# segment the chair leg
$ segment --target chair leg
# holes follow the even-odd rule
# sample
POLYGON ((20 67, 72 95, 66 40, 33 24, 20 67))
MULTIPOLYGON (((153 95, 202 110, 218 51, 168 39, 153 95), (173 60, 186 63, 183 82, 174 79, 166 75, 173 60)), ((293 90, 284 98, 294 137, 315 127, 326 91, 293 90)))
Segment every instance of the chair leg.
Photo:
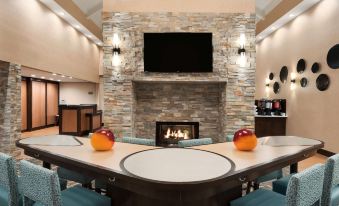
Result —
POLYGON ((254 182, 253 187, 254 191, 255 190, 259 189, 260 184, 256 182, 254 182))
POLYGON ((252 185, 252 181, 249 181, 247 184, 246 194, 249 194, 251 190, 252 185))
POLYGON ((82 187, 89 189, 92 189, 92 184, 90 183, 84 183, 86 184, 82 184, 82 187))

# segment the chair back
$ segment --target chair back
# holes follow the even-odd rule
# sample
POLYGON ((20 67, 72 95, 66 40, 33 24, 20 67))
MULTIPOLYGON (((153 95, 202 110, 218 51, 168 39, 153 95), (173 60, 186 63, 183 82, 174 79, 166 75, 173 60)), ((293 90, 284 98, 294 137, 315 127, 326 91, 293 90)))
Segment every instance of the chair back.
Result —
POLYGON ((153 139, 138 138, 132 137, 123 137, 121 140, 121 142, 126 143, 135 144, 144 145, 151 146, 155 146, 155 140, 153 139))
POLYGON ((15 167, 15 163, 14 159, 10 156, 2 153, 0 153, 0 187, 1 187, 7 191, 8 191, 8 200, 9 206, 17 206, 19 203, 19 195, 17 183, 17 177, 15 167))
POLYGON ((184 140, 178 141, 178 146, 181 147, 189 147, 203 145, 212 144, 213 142, 211 138, 202 138, 200 139, 196 139, 184 140))
POLYGON ((328 158, 328 159, 325 165, 324 179, 323 190, 322 202, 322 206, 327 206, 331 205, 331 195, 333 187, 339 185, 339 154, 337 154, 328 158))
POLYGON ((20 190, 24 198, 24 206, 31 206, 31 201, 38 202, 44 205, 51 206, 61 206, 61 193, 60 189, 59 180, 56 172, 36 165, 24 160, 23 159, 20 163, 21 174, 20 179, 20 190))
POLYGON ((320 164, 313 165, 314 166, 292 176, 288 184, 286 195, 287 201, 287 206, 313 206, 320 205, 320 202, 322 194, 322 188, 324 177, 324 166, 320 164))

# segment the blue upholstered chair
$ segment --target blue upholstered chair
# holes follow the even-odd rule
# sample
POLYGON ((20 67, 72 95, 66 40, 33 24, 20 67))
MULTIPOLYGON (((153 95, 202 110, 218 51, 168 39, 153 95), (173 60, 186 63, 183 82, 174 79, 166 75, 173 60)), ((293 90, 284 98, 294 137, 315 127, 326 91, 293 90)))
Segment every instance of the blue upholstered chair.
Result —
POLYGON ((11 206, 15 206, 22 205, 22 201, 19 194, 17 177, 15 167, 15 162, 13 158, 5 154, 1 153, 0 154, 0 205, 3 206, 7 205, 11 206))
POLYGON ((32 205, 37 206, 41 206, 45 205, 50 206, 104 206, 106 205, 109 206, 111 202, 109 198, 87 189, 78 186, 67 189, 63 191, 60 190, 59 180, 58 176, 56 172, 36 165, 29 162, 23 160, 20 163, 21 174, 20 179, 20 192, 21 190, 24 197, 24 206, 30 206, 32 205))
MULTIPOLYGON (((95 179, 93 178, 79 173, 62 167, 58 167, 57 170, 58 175, 60 179, 60 180, 67 180, 75 182, 82 184, 82 186, 87 188, 91 188, 92 182, 95 179)), ((88 137, 90 138, 93 133, 89 133, 88 137)), ((67 185, 67 181, 66 181, 66 185, 67 185)), ((64 188, 62 187, 61 187, 62 189, 64 188)))
POLYGON ((155 140, 153 139, 138 138, 132 137, 123 137, 121 140, 121 142, 125 143, 136 144, 142 145, 155 146, 155 140))
POLYGON ((339 154, 336 154, 328 159, 325 166, 325 176, 323 188, 322 206, 338 206, 339 204, 339 154))
POLYGON ((265 206, 269 205, 280 206, 313 206, 320 205, 324 176, 324 166, 319 164, 310 167, 304 171, 297 174, 293 174, 289 182, 286 196, 280 194, 272 191, 263 189, 259 189, 241 198, 239 198, 231 202, 230 206, 265 206))
POLYGON ((196 139, 184 140, 178 141, 178 146, 183 148, 184 147, 189 147, 203 145, 212 144, 213 142, 211 138, 199 138, 201 139, 196 139))
MULTIPOLYGON (((323 189, 322 206, 338 206, 339 204, 339 154, 338 154, 329 158, 326 163, 325 168, 325 176, 323 189)), ((273 191, 277 192, 284 195, 286 194, 288 183, 291 177, 291 175, 289 175, 273 182, 272 184, 273 186, 273 191)))

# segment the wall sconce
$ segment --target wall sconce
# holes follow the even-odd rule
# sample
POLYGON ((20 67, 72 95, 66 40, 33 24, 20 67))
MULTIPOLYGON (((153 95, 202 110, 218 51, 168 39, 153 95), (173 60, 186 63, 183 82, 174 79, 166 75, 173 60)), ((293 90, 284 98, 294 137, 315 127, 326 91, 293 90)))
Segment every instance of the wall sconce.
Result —
POLYGON ((120 40, 118 34, 115 33, 113 36, 112 45, 113 43, 113 54, 116 53, 116 54, 120 54, 121 52, 121 50, 119 46, 120 44, 120 40))
POLYGON ((120 40, 118 34, 115 33, 113 36, 112 45, 113 43, 113 48, 112 53, 113 51, 112 65, 115 66, 119 66, 121 62, 120 63, 120 58, 119 56, 121 52, 121 50, 119 46, 120 46, 120 40))
POLYGON ((291 73, 291 82, 290 89, 293 90, 295 89, 296 85, 296 77, 295 73, 291 73))
POLYGON ((265 80, 266 92, 270 91, 269 90, 269 89, 270 83, 269 85, 270 80, 268 79, 265 80))
POLYGON ((246 60, 247 62, 246 56, 246 52, 245 47, 246 39, 245 34, 240 34, 239 40, 239 44, 240 46, 238 50, 238 53, 240 56, 238 60, 238 63, 240 67, 245 67, 246 65, 246 60))

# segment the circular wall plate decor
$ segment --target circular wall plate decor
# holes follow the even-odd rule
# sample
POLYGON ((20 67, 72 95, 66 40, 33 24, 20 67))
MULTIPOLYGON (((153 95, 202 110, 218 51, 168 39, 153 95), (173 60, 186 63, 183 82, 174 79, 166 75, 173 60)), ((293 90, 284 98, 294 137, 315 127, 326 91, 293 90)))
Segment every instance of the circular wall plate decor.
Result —
POLYGON ((306 67, 306 63, 304 59, 300 59, 297 64, 297 72, 301 74, 302 73, 305 71, 306 67))
POLYGON ((327 62, 330 68, 335 69, 339 69, 339 44, 336 44, 338 45, 333 46, 329 51, 327 55, 327 62))
POLYGON ((316 85, 318 89, 318 90, 323 91, 327 90, 330 84, 330 80, 328 75, 325 74, 321 74, 317 77, 316 81, 316 85))
POLYGON ((281 68, 280 75, 280 79, 282 83, 286 83, 288 75, 288 70, 286 66, 284 66, 281 68))
POLYGON ((320 67, 319 63, 316 62, 312 65, 311 69, 312 73, 316 73, 319 72, 320 68, 320 67))
POLYGON ((276 81, 273 85, 273 92, 276 94, 278 94, 280 90, 280 84, 277 82, 276 81))
POLYGON ((275 75, 271 72, 269 75, 269 79, 272 80, 273 80, 274 76, 275 75))
POLYGON ((303 77, 300 81, 301 88, 302 86, 303 88, 307 86, 308 82, 307 78, 303 77))

